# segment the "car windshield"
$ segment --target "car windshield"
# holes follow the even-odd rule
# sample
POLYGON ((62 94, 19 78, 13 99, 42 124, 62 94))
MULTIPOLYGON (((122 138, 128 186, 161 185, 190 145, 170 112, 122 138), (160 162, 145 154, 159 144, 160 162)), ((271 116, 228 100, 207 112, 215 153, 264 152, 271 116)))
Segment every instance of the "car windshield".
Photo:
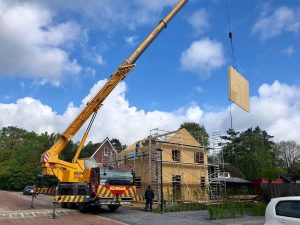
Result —
POLYGON ((28 186, 24 189, 33 189, 35 187, 33 186, 28 186))
POLYGON ((105 169, 101 168, 100 171, 100 183, 104 184, 117 185, 132 185, 133 183, 133 178, 132 171, 130 170, 109 169, 105 169))

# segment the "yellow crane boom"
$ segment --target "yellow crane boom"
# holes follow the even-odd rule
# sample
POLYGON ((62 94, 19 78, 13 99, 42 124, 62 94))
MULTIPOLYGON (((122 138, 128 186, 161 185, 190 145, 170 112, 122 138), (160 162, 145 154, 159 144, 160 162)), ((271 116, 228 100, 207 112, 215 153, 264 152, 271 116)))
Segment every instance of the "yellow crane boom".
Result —
POLYGON ((167 15, 164 19, 162 19, 159 23, 138 47, 118 68, 111 76, 107 82, 98 92, 86 105, 69 126, 59 137, 51 148, 44 152, 41 158, 41 162, 44 175, 54 175, 62 182, 78 182, 84 175, 84 162, 81 160, 77 160, 84 142, 87 136, 88 131, 84 134, 83 140, 72 163, 58 159, 59 154, 66 146, 72 138, 90 117, 94 113, 99 109, 106 98, 114 89, 120 81, 124 79, 130 71, 134 69, 136 61, 164 28, 166 28, 168 23, 185 4, 189 0, 180 0, 167 15))

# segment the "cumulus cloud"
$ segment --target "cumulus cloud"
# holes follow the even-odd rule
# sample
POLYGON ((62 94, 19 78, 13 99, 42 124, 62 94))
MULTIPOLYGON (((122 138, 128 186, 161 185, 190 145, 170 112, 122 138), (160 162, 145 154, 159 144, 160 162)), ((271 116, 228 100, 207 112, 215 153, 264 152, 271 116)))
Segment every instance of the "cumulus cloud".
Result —
POLYGON ((255 24, 253 28, 253 33, 259 33, 262 39, 268 39, 281 34, 284 32, 291 32, 296 33, 300 31, 300 10, 295 8, 291 8, 284 6, 282 6, 275 10, 272 15, 267 15, 264 13, 255 24))
POLYGON ((198 93, 204 92, 204 88, 200 86, 196 86, 195 88, 194 86, 194 91, 198 93))
POLYGON ((205 38, 197 41, 192 42, 192 43, 181 55, 181 67, 186 70, 200 75, 205 78, 209 77, 210 72, 223 66, 225 62, 224 52, 222 43, 218 42, 214 40, 210 40, 209 38, 205 38))
MULTIPOLYGON (((159 110, 147 111, 131 106, 129 102, 126 98, 126 85, 123 81, 111 94, 105 101, 97 116, 90 133, 90 140, 97 142, 101 141, 106 137, 114 137, 120 139, 122 143, 129 144, 148 135, 150 129, 157 128, 170 131, 177 129, 182 122, 187 121, 197 122, 204 125, 207 129, 209 133, 220 130, 224 133, 230 126, 229 108, 217 111, 208 111, 204 110, 194 102, 173 112, 157 111, 159 110)), ((233 123, 235 130, 244 130, 250 127, 254 127, 258 125, 263 129, 267 130, 270 134, 275 136, 275 140, 295 140, 300 144, 299 128, 300 126, 300 87, 292 86, 275 81, 273 84, 263 84, 258 91, 258 96, 251 96, 251 112, 247 114, 236 106, 232 106, 233 123)), ((20 99, 15 103, 8 104, 0 103, 0 127, 13 125, 38 132, 63 132, 64 130, 89 100, 107 80, 101 80, 91 89, 89 94, 83 99, 81 106, 76 106, 72 103, 69 104, 65 112, 61 114, 56 113, 52 108, 35 99, 27 97, 20 99)), ((83 133, 83 128, 75 138, 77 141, 83 133)))
POLYGON ((205 9, 199 9, 193 13, 188 19, 188 21, 192 26, 196 34, 200 34, 204 32, 210 27, 209 25, 208 18, 208 14, 205 9))
POLYGON ((133 35, 131 36, 126 36, 124 39, 127 44, 132 45, 136 45, 137 44, 138 36, 137 35, 133 35))
POLYGON ((163 0, 165 1, 157 0, 129 0, 116 0, 112 1, 102 0, 90 0, 88 4, 84 1, 80 0, 66 1, 57 0, 45 1, 42 2, 38 0, 26 0, 28 1, 46 5, 57 10, 68 10, 83 15, 85 20, 89 20, 100 29, 111 32, 115 30, 120 27, 125 27, 134 30, 138 26, 157 21, 160 14, 166 7, 172 6, 176 4, 177 0, 163 0))
MULTIPOLYGON (((251 113, 246 113, 237 107, 233 105, 232 111, 234 128, 241 130, 245 130, 251 126, 254 127, 258 125, 269 132, 270 134, 275 136, 275 140, 294 140, 300 143, 299 131, 298 127, 300 126, 300 87, 292 86, 275 81, 272 85, 266 84, 261 85, 258 91, 258 96, 251 96, 251 113)), ((219 127, 223 128, 228 127, 230 119, 229 116, 229 108, 220 112, 208 113, 204 119, 204 123, 215 131, 219 127)))
POLYGON ((102 56, 102 55, 96 53, 94 54, 88 53, 84 56, 92 62, 99 65, 105 65, 106 63, 106 62, 102 56))
POLYGON ((295 51, 295 49, 293 45, 288 46, 287 48, 283 49, 283 54, 287 55, 285 56, 290 56, 294 55, 295 51))
POLYGON ((73 44, 79 36, 80 28, 75 22, 70 21, 58 23, 54 22, 55 15, 51 11, 40 6, 27 3, 13 4, 15 3, 1 0, 0 5, 0 75, 4 76, 13 75, 24 76, 38 78, 41 83, 50 82, 55 85, 59 85, 62 79, 64 74, 78 74, 81 68, 75 59, 70 59, 68 49, 70 50, 73 44))

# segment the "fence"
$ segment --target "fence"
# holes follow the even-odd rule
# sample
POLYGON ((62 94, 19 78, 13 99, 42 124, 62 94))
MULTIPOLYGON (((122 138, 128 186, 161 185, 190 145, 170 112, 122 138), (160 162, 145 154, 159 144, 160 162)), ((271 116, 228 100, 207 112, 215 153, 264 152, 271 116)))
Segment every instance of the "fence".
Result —
POLYGON ((300 184, 297 184, 294 183, 290 184, 262 184, 261 189, 262 190, 265 201, 269 202, 271 198, 281 197, 290 196, 300 196, 300 184))

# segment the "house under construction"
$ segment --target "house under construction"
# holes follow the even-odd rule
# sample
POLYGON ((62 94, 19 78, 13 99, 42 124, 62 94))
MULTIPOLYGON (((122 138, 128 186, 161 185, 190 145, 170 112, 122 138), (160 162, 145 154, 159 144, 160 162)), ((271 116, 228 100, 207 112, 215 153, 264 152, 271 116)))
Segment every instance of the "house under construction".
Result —
POLYGON ((119 163, 123 166, 129 166, 135 171, 137 191, 142 196, 149 184, 150 184, 155 194, 155 200, 159 201, 162 193, 164 200, 173 202, 182 201, 205 201, 209 199, 208 190, 208 167, 207 154, 206 150, 185 128, 171 132, 167 132, 156 129, 150 131, 150 135, 146 138, 138 141, 127 148, 117 155, 119 163))

